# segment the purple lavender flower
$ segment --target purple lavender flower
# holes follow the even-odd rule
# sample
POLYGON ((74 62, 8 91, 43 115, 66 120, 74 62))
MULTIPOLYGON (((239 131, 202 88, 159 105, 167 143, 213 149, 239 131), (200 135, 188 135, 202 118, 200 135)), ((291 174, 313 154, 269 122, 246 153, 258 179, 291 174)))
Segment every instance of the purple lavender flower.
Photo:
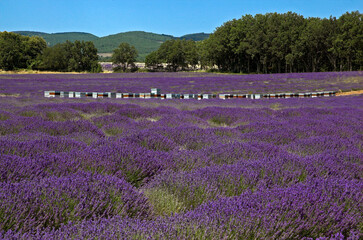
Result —
POLYGON ((305 73, 258 75, 225 75, 205 73, 177 73, 14 75, 3 75, 0 79, 0 101, 0 239, 263 239, 361 239, 363 190, 363 114, 362 95, 325 98, 291 99, 266 99, 194 100, 59 98, 43 98, 43 90, 115 92, 149 92, 152 87, 160 88, 163 93, 257 93, 363 89, 362 72, 338 72, 334 73, 305 73))

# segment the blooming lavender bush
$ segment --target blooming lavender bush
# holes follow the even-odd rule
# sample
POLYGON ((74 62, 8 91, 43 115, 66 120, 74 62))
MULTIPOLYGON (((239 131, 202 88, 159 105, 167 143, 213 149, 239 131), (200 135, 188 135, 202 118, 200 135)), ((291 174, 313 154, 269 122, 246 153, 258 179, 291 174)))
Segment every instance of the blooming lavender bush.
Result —
POLYGON ((151 86, 161 88, 163 92, 198 93, 240 92, 244 93, 316 91, 323 90, 351 90, 363 88, 362 72, 343 73, 308 73, 257 75, 222 75, 202 73, 167 73, 48 75, 0 75, 1 88, 0 109, 0 239, 246 239, 361 239, 363 235, 362 215, 363 189, 363 99, 362 95, 301 99, 244 99, 218 100, 94 99, 42 98, 43 90, 55 89, 89 91, 148 92, 151 86))
POLYGON ((33 181, 24 181, 17 183, 1 183, 0 188, 2 193, 0 198, 1 208, 1 228, 4 230, 10 230, 25 232, 31 231, 37 228, 58 228, 62 225, 70 221, 75 222, 86 219, 101 217, 107 218, 113 215, 135 217, 147 217, 149 214, 149 207, 146 203, 146 199, 124 180, 113 176, 93 174, 85 172, 81 172, 62 177, 53 177, 37 179, 33 181))

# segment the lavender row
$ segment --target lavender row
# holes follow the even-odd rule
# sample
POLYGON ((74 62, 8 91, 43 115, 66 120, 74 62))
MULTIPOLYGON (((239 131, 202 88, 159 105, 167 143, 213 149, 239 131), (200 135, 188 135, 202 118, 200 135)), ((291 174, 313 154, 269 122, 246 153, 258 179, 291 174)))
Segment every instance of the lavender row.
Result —
POLYGON ((81 92, 86 90, 90 92, 110 92, 133 93, 141 93, 146 92, 151 88, 159 88, 168 93, 176 92, 181 94, 190 93, 212 94, 227 93, 236 94, 275 93, 304 92, 337 91, 346 91, 362 89, 363 79, 361 70, 357 72, 342 72, 308 73, 274 74, 244 75, 227 75, 207 73, 161 73, 109 74, 72 74, 10 75, 1 75, 0 81, 1 88, 0 93, 6 95, 12 95, 17 94, 29 96, 42 96, 44 91, 51 89, 61 89, 65 91, 72 91, 81 92))
POLYGON ((88 239, 96 236, 103 239, 218 239, 315 239, 323 240, 328 239, 342 239, 359 240, 363 235, 357 229, 361 223, 358 220, 362 218, 361 205, 363 187, 361 182, 343 180, 332 178, 325 180, 317 178, 304 184, 298 184, 285 188, 276 188, 255 192, 248 191, 236 197, 224 198, 204 204, 192 211, 164 218, 158 218, 153 220, 128 219, 117 217, 108 219, 104 218, 86 221, 76 224, 67 224, 57 230, 43 231, 38 231, 23 234, 10 231, 1 234, 3 238, 16 239, 88 239))
MULTIPOLYGON (((216 100, 202 101, 193 100, 185 101, 171 100, 167 101, 134 99, 90 99, 45 98, 32 95, 32 88, 27 85, 29 96, 8 96, 0 99, 0 239, 167 239, 348 239, 359 239, 363 237, 361 232, 362 206, 363 121, 362 96, 351 96, 330 98, 284 99, 257 100, 252 99, 223 101, 216 100)), ((81 75, 71 75, 72 80, 77 79, 84 85, 95 87, 95 83, 81 75)), ((170 85, 174 81, 169 74, 160 74, 170 85)), ((101 87, 115 91, 111 85, 101 87)), ((144 74, 144 80, 155 76, 144 74)), ((325 77, 314 75, 318 80, 325 77)), ((186 74, 177 77, 191 77, 186 74)), ((192 76, 208 77, 201 74, 192 76)), ((106 80, 100 83, 110 84, 106 80)))
POLYGON ((2 230, 10 230, 24 232, 31 231, 36 228, 41 229, 49 227, 52 228, 57 228, 69 222, 76 222, 82 220, 100 217, 122 216, 133 217, 147 217, 150 212, 147 199, 124 180, 116 177, 93 174, 85 172, 78 172, 78 173, 63 177, 55 177, 45 178, 34 181, 27 181, 16 183, 0 183, 1 194, 0 199, 1 219, 0 226, 2 230))

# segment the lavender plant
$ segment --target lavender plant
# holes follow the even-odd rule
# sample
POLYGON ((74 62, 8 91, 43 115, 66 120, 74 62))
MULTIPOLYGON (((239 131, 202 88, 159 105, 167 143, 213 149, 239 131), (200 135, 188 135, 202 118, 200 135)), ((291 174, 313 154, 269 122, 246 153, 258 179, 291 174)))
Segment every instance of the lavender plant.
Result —
POLYGON ((43 90, 59 89, 75 91, 120 92, 148 92, 152 86, 161 88, 163 92, 198 93, 257 93, 363 89, 362 72, 308 73, 257 75, 221 75, 205 73, 167 73, 48 75, 0 75, 0 111, 0 239, 251 239, 361 239, 363 235, 362 215, 363 189, 363 99, 362 95, 322 98, 296 99, 241 99, 221 100, 95 99, 43 98, 43 90))

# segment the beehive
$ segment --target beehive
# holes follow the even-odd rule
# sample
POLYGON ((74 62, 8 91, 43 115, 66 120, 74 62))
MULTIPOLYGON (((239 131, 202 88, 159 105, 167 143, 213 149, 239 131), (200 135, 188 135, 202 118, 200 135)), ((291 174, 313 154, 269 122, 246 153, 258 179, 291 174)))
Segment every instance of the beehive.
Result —
POLYGON ((76 98, 143 98, 147 99, 151 98, 166 99, 209 99, 216 98, 225 100, 226 99, 231 99, 248 98, 252 99, 271 98, 289 98, 293 97, 304 98, 308 97, 331 96, 335 96, 336 92, 335 91, 313 92, 297 93, 257 94, 198 94, 175 94, 173 93, 161 94, 159 89, 154 88, 151 93, 126 93, 104 92, 79 92, 57 91, 44 91, 44 97, 76 98))
POLYGON ((151 94, 155 94, 156 95, 161 94, 161 90, 157 88, 151 88, 151 94))

